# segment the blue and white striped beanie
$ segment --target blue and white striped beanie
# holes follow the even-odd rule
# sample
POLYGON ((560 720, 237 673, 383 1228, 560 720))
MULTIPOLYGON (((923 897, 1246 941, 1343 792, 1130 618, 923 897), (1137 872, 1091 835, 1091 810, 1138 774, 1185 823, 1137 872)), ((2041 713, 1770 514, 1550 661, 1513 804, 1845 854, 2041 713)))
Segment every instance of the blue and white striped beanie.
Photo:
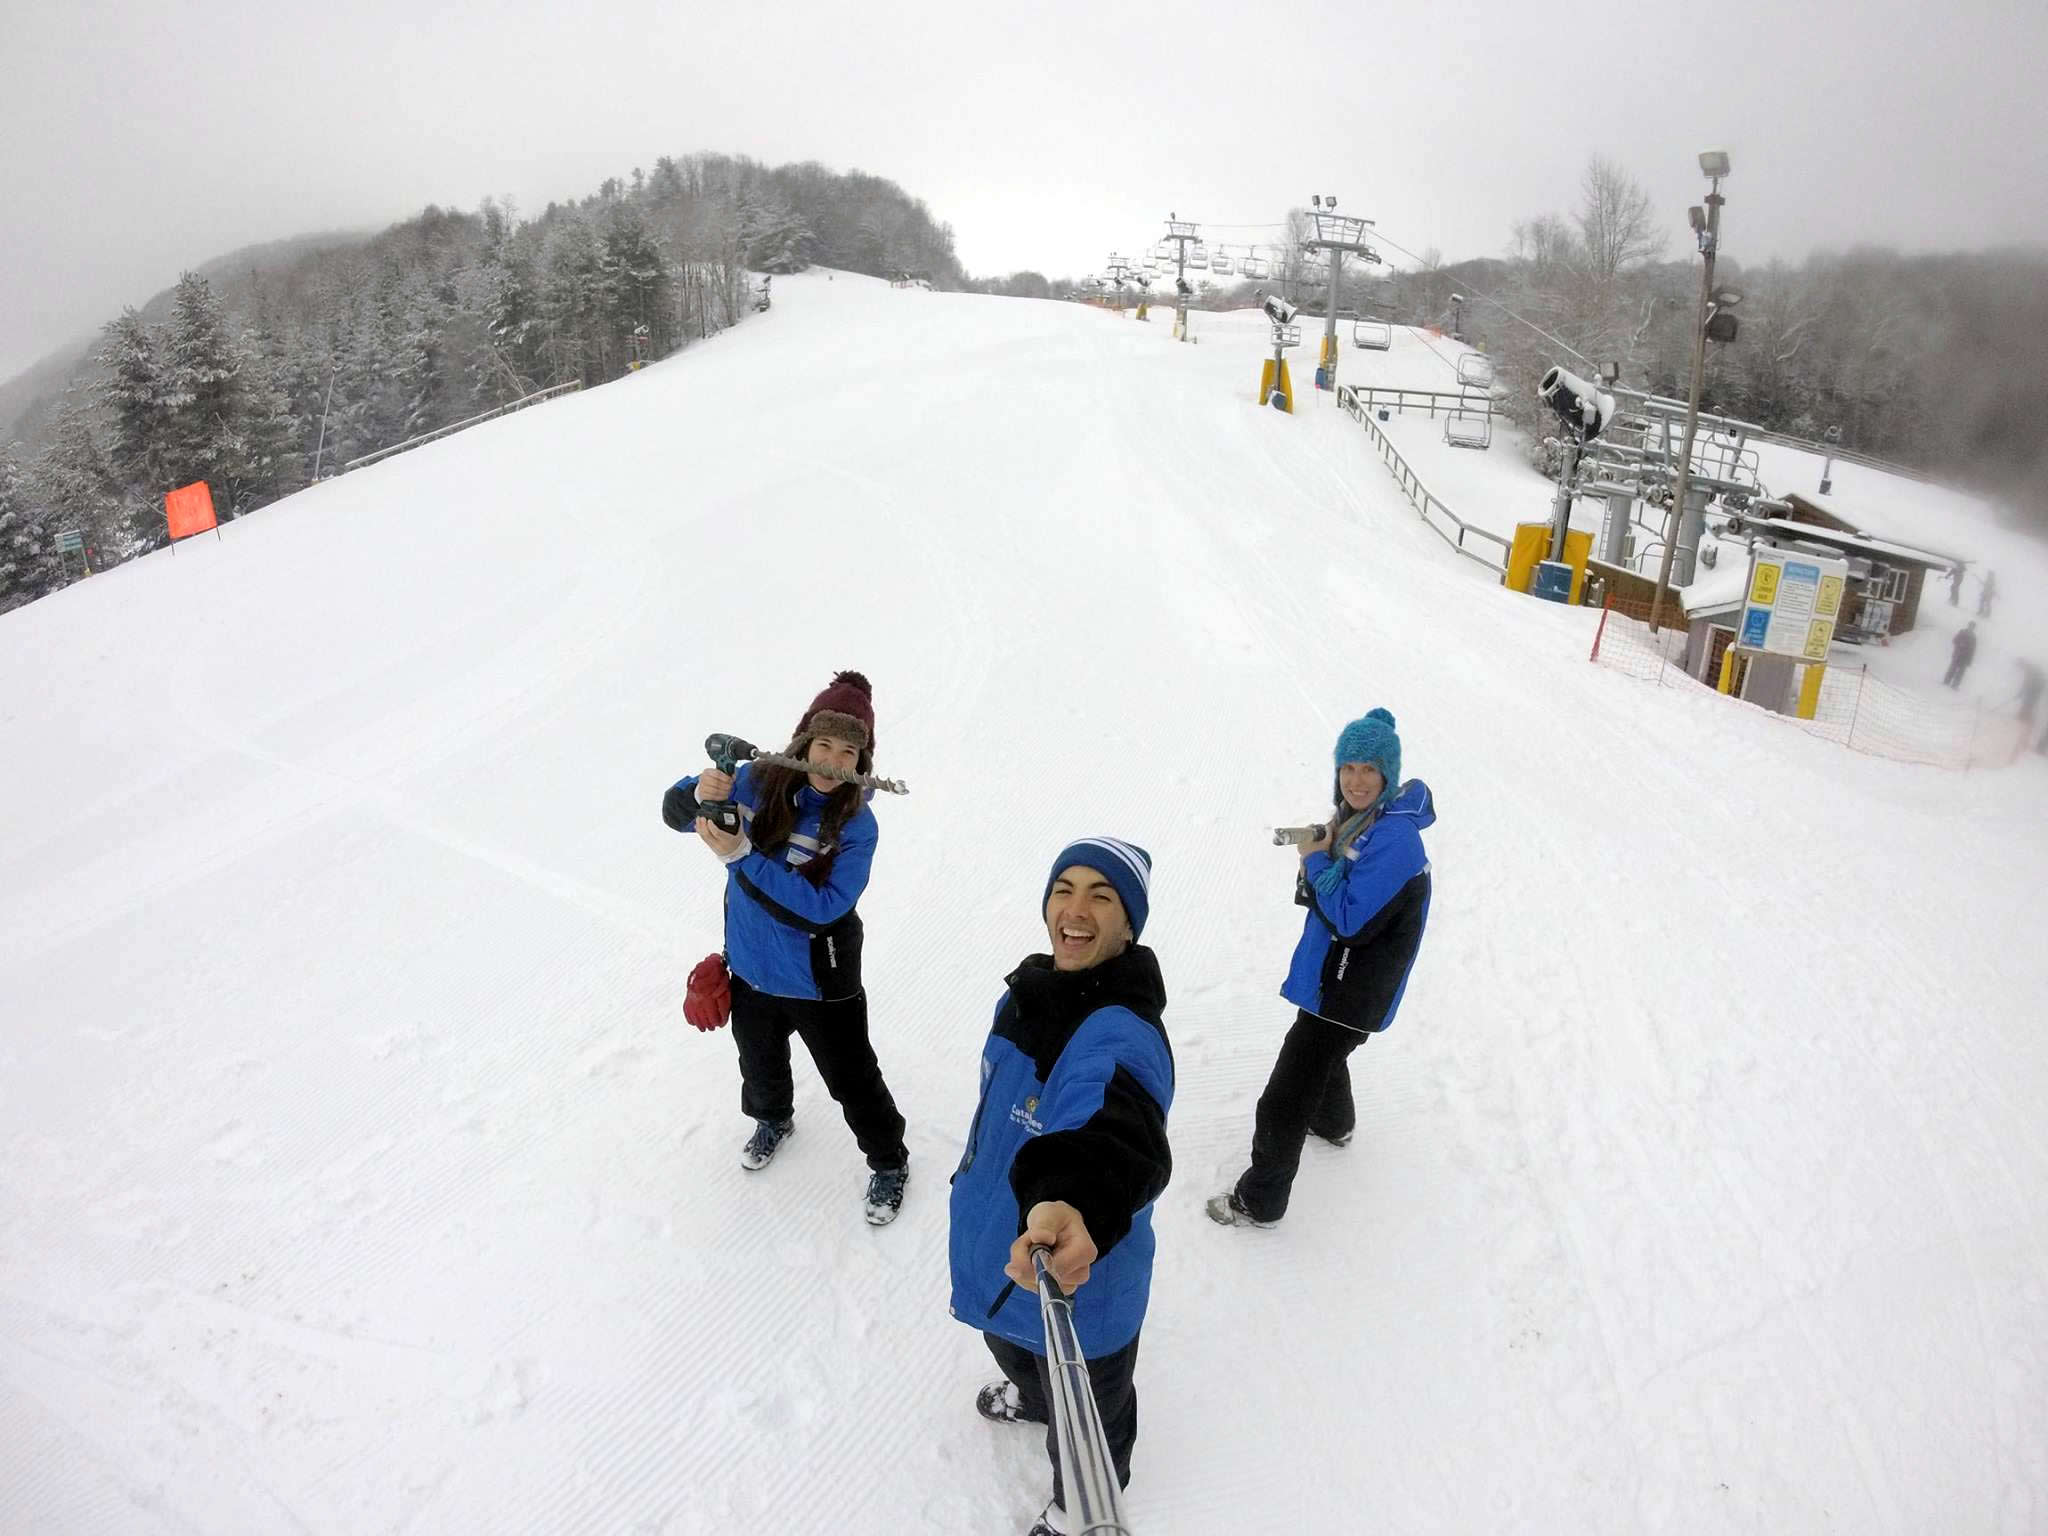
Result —
MULTIPOLYGON (((1395 794, 1401 781, 1401 746, 1394 716, 1385 708, 1376 708, 1343 727, 1334 750, 1334 766, 1340 769, 1346 762, 1370 764, 1380 771, 1385 783, 1378 802, 1383 805, 1395 794)), ((1341 789, 1334 796, 1341 802, 1341 789)))
POLYGON ((1041 897, 1040 910, 1042 915, 1060 872, 1079 864, 1105 876, 1117 893, 1132 927, 1134 941, 1141 936, 1148 915, 1151 857, 1147 851, 1131 842, 1109 837, 1087 837, 1069 844, 1054 861, 1041 897))

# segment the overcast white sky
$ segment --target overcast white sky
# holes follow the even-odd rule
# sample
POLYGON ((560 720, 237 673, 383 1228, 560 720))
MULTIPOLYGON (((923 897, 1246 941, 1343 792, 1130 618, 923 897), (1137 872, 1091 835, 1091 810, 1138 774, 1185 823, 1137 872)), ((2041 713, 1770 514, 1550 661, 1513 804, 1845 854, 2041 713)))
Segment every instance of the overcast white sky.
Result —
POLYGON ((511 194, 528 213, 665 154, 710 149, 859 169, 894 179, 953 225, 968 270, 1079 275, 1155 237, 1168 210, 1214 224, 1276 221, 1313 192, 1332 192, 1403 246, 1452 258, 1502 253, 1515 219, 1570 208, 1588 155, 1614 158, 1649 190, 1680 254, 1702 147, 1731 151, 1723 251, 1745 262, 1874 240, 1916 250, 2048 241, 2048 101, 2038 79, 2048 47, 2048 5, 2026 0, 1594 5, 1485 0, 1276 8, 1189 0, 1177 7, 857 5, 788 0, 770 6, 378 0, 308 12, 273 0, 0 0, 0 379, 168 285, 182 269, 250 242, 339 227, 380 227, 431 202, 472 209, 485 194, 511 194))

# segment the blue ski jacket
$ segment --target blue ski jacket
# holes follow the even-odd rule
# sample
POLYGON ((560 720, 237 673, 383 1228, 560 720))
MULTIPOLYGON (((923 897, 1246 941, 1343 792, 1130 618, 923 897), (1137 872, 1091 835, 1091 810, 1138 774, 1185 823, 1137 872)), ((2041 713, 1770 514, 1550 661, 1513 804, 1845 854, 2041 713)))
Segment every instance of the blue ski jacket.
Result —
POLYGON ((981 1057, 979 1100, 950 1194, 951 1315, 1043 1356, 1046 1350, 1038 1297, 1007 1285, 1004 1267, 1028 1209, 1043 1200, 1064 1200, 1079 1209, 1100 1255, 1073 1298, 1076 1330, 1089 1358, 1121 1349, 1137 1336, 1146 1312, 1155 1247, 1151 1208, 1172 1174, 1165 1124, 1174 1091, 1174 1066, 1163 1023, 1164 987, 1153 951, 1137 945, 1086 972, 1056 972, 1048 955, 1030 955, 1009 978, 981 1057))
MULTIPOLYGON (((865 802, 841 831, 837 855, 823 883, 815 886, 800 872, 803 865, 821 854, 817 839, 827 798, 805 782, 797 793, 798 816, 786 847, 766 852, 756 848, 726 866, 725 957, 730 970, 758 992, 781 997, 812 1000, 841 1000, 861 992, 860 959, 863 928, 855 906, 868 881, 879 828, 872 810, 865 802)), ((698 812, 695 775, 679 780, 664 796, 663 820, 675 830, 693 833, 698 812)), ((735 778, 733 795, 740 807, 743 831, 750 830, 755 812, 755 782, 751 764, 742 764, 735 778)))
POLYGON ((1420 834, 1436 821, 1431 793, 1421 780, 1405 782, 1369 824, 1342 849, 1311 853, 1303 862, 1295 900, 1310 909, 1281 993, 1298 1008, 1354 1030, 1374 1033, 1388 1028, 1397 1012, 1426 924, 1431 892, 1431 871, 1420 834), (1317 878, 1337 859, 1345 865, 1341 882, 1328 895, 1317 890, 1317 878))

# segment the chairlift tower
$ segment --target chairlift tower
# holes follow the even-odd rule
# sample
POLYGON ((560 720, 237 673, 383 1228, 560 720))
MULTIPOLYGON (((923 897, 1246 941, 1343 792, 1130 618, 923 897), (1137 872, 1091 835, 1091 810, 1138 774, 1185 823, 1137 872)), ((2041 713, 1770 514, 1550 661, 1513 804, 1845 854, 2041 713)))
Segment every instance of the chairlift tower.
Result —
POLYGON ((1119 314, 1123 312, 1124 285, 1134 270, 1134 264, 1124 256, 1112 253, 1107 259, 1105 270, 1116 291, 1117 298, 1116 307, 1119 314))
POLYGON ((1366 231, 1375 221, 1353 216, 1336 215, 1337 197, 1314 195, 1310 215, 1313 235, 1303 243, 1304 250, 1327 252, 1329 282, 1321 360, 1315 379, 1318 389, 1336 390, 1339 352, 1336 329, 1337 295, 1344 254, 1355 254, 1366 264, 1379 264, 1383 258, 1366 242, 1366 231))
POLYGON ((1176 297, 1174 335, 1176 340, 1187 340, 1187 303, 1191 289, 1185 275, 1189 262, 1189 246, 1202 247, 1197 224, 1190 221, 1178 221, 1170 211, 1165 237, 1160 243, 1160 250, 1172 245, 1175 268, 1175 293, 1176 297))

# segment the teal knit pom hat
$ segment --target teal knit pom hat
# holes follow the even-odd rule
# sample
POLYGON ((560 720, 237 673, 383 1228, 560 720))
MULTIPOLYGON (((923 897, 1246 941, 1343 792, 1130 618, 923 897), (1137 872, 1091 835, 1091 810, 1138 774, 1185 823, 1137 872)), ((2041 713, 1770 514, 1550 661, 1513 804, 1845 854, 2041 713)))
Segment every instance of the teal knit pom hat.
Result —
MULTIPOLYGON (((1364 763, 1376 767, 1384 779, 1384 787, 1377 803, 1382 805, 1392 798, 1401 780, 1401 746, 1394 716, 1384 708, 1374 708, 1364 716, 1347 724, 1338 737, 1333 754, 1334 765, 1339 768, 1346 763, 1364 763)), ((1341 788, 1333 788, 1333 799, 1342 803, 1341 788)))

